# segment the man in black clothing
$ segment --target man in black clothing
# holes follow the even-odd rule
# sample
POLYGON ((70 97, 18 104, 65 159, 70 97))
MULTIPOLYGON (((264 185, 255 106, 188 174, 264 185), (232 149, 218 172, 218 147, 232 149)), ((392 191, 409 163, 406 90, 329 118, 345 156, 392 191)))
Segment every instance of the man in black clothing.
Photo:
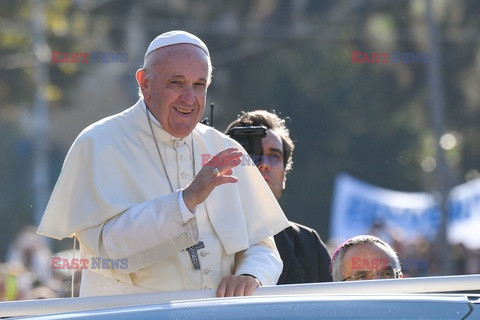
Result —
MULTIPOLYGON (((274 238, 284 264, 282 273, 277 284, 286 284, 320 282, 332 282, 329 266, 331 259, 326 247, 315 230, 291 221, 289 227, 277 234, 274 238)), ((267 127, 266 136, 262 138, 262 159, 256 165, 278 201, 285 187, 287 173, 291 170, 293 162, 292 157, 294 145, 289 136, 289 131, 285 125, 285 120, 270 112, 263 110, 258 110, 244 113, 229 125, 225 133, 235 137, 230 130, 235 127, 262 126, 267 127)))

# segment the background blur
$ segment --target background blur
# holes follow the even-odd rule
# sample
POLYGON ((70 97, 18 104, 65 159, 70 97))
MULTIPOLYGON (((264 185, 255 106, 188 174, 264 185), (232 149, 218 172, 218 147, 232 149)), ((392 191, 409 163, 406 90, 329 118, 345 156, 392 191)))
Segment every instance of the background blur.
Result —
MULTIPOLYGON (((208 95, 205 116, 210 117, 209 104, 215 103, 214 126, 221 131, 242 111, 258 109, 274 110, 290 120, 287 124, 296 143, 293 170, 280 203, 289 219, 316 228, 324 241, 328 241, 334 179, 342 171, 375 185, 398 191, 446 193, 451 187, 480 177, 480 27, 480 2, 475 0, 395 1, 367 0, 333 1, 301 0, 293 1, 155 0, 53 0, 49 1, 1 0, 0 7, 0 261, 11 260, 14 241, 24 227, 38 224, 69 147, 80 131, 93 122, 128 108, 137 100, 137 87, 134 74, 143 61, 143 55, 149 42, 158 34, 173 29, 183 29, 196 34, 209 46, 215 71, 208 95), (352 51, 429 53, 429 63, 352 63, 352 51), (127 53, 127 62, 99 63, 52 63, 52 51, 90 53, 127 53)), ((432 259, 431 266, 422 274, 459 274, 480 272, 479 253, 454 244, 448 247, 440 235, 435 243, 418 242, 415 248, 396 248, 417 257, 432 259), (433 266, 440 256, 453 262, 448 269, 433 266)), ((45 242, 44 246, 54 251, 71 248, 71 240, 45 242)), ((44 243, 30 234, 32 243, 44 243)), ((43 256, 50 262, 51 252, 43 256)))

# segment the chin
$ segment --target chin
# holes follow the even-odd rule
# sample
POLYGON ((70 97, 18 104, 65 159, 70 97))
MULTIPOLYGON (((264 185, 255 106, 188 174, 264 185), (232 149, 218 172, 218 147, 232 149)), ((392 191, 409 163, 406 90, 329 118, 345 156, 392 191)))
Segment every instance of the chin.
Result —
POLYGON ((184 126, 177 125, 179 126, 174 126, 179 129, 175 130, 170 130, 172 131, 172 135, 178 138, 184 138, 186 137, 194 130, 195 126, 189 126, 187 127, 183 125, 184 126))

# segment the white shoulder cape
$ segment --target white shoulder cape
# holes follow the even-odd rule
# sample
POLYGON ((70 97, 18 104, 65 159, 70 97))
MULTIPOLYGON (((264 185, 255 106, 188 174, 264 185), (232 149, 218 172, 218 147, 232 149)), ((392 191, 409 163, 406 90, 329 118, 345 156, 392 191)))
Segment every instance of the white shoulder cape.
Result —
MULTIPOLYGON (((74 236, 79 231, 99 225, 135 205, 171 192, 170 188, 159 160, 142 102, 140 99, 135 105, 121 113, 101 120, 83 130, 73 144, 68 153, 38 230, 39 234, 58 239, 74 236)), ((263 178, 254 164, 243 163, 234 169, 234 175, 238 177, 238 183, 219 186, 206 198, 205 205, 212 225, 227 253, 232 254, 245 249, 267 237, 275 234, 289 226, 288 221, 263 178)), ((194 149, 196 174, 201 168, 202 154, 214 155, 226 148, 234 146, 245 152, 237 142, 208 126, 198 124, 192 133, 194 149)))

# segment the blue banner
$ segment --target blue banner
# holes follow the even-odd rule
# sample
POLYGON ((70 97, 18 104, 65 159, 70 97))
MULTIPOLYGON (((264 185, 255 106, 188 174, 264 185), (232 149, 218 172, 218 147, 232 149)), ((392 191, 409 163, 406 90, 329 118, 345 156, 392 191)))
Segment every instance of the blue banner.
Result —
POLYGON ((403 241, 413 241, 420 236, 431 240, 435 237, 441 223, 441 212, 434 196, 428 193, 417 193, 394 191, 382 188, 369 184, 345 174, 341 174, 336 178, 331 217, 330 233, 334 240, 339 242, 360 234, 374 234, 389 242, 392 234, 400 234, 403 241))
POLYGON ((449 194, 448 203, 448 208, 449 218, 447 232, 447 236, 450 243, 462 243, 468 248, 474 250, 480 248, 480 179, 475 179, 452 189, 449 194))

